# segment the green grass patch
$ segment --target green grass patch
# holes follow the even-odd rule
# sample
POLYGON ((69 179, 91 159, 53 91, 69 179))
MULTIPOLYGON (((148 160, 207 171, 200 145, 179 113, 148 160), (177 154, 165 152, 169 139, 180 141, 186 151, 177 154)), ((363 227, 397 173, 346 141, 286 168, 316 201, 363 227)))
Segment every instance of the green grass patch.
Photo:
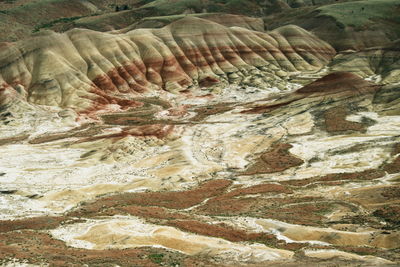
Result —
POLYGON ((202 2, 201 0, 180 0, 176 1, 172 0, 156 0, 145 5, 140 8, 141 9, 153 8, 156 12, 156 14, 161 15, 172 15, 181 13, 188 9, 193 9, 196 13, 200 13, 205 6, 202 2))
POLYGON ((150 254, 148 257, 153 263, 160 264, 163 262, 164 254, 150 254))
POLYGON ((165 16, 147 17, 143 18, 142 21, 153 21, 153 20, 162 22, 167 24, 177 20, 181 19, 185 17, 196 17, 200 18, 205 17, 212 15, 221 14, 219 13, 198 13, 194 14, 189 14, 175 15, 165 16))
POLYGON ((71 22, 78 19, 84 17, 82 16, 74 16, 76 17, 71 17, 61 18, 48 22, 37 25, 35 27, 32 32, 37 32, 44 28, 50 28, 56 24, 60 23, 64 23, 71 22))
POLYGON ((251 15, 260 14, 260 8, 255 1, 247 0, 216 0, 212 1, 204 0, 156 0, 140 7, 139 9, 146 9, 151 10, 152 15, 163 16, 170 15, 181 14, 190 8, 194 13, 211 12, 209 13, 218 12, 223 12, 237 14, 251 15))
POLYGON ((33 30, 32 32, 34 33, 39 31, 42 29, 47 29, 52 27, 57 24, 63 23, 67 23, 75 21, 79 19, 84 18, 101 15, 97 13, 86 16, 81 16, 65 17, 56 19, 52 21, 36 25, 33 30))
POLYGON ((392 20, 393 22, 400 23, 400 17, 399 13, 400 9, 400 1, 396 0, 364 0, 360 1, 348 2, 324 6, 317 8, 320 15, 334 18, 336 20, 339 27, 345 27, 349 26, 357 28, 361 28, 382 20, 392 20))

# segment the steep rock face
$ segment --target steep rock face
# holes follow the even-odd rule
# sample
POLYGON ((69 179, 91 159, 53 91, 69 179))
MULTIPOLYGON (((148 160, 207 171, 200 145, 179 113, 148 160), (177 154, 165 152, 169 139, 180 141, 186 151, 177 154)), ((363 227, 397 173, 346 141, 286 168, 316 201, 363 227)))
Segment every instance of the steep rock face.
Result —
MULTIPOLYGON (((173 92, 183 91, 193 85, 209 86, 224 80, 245 80, 249 70, 254 77, 259 71, 273 73, 279 71, 278 75, 285 76, 282 70, 290 72, 318 70, 327 64, 336 52, 333 48, 306 31, 296 26, 286 26, 267 33, 255 32, 241 28, 228 28, 213 22, 193 17, 180 20, 160 29, 139 29, 123 34, 100 33, 88 30, 78 29, 69 31, 64 34, 44 34, 25 41, 3 44, 0 53, 0 67, 2 90, 27 91, 27 101, 39 104, 69 107, 82 111, 102 108, 112 103, 124 107, 132 107, 140 104, 128 98, 161 89, 173 92)), ((258 79, 254 84, 262 86, 263 80, 258 79)))

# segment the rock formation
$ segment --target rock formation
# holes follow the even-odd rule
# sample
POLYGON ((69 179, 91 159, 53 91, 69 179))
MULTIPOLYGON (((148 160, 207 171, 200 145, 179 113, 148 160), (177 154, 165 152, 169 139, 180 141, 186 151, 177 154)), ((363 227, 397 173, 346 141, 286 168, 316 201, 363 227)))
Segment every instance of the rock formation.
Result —
POLYGON ((347 53, 339 54, 330 64, 332 70, 339 70, 350 71, 358 74, 366 78, 368 77, 373 79, 378 82, 387 84, 390 83, 395 83, 400 81, 400 75, 399 71, 400 67, 400 40, 383 47, 376 47, 365 49, 352 53, 347 53))
POLYGON ((0 265, 9 266, 304 266, 394 266, 399 264, 400 160, 400 115, 399 44, 395 27, 399 23, 389 11, 396 10, 397 2, 392 0, 367 1, 293 0, 151 1, 118 0, 111 4, 107 1, 19 0, 0 2, 0 17, 14 18, 0 22, 0 37, 11 41, 0 43, 0 213, 0 265), (22 35, 17 42, 1 34, 2 26, 20 24, 29 32, 34 27, 33 37, 21 34, 21 28, 10 30, 22 35), (47 19, 38 12, 29 17, 28 11, 35 12, 39 8, 59 7, 62 11, 50 13, 47 19), (204 6, 226 10, 234 9, 236 14, 205 13, 204 6), (276 12, 265 18, 267 33, 261 17, 253 18, 237 14, 266 14, 268 9, 276 12), (389 28, 371 34, 370 29, 391 24, 389 28), (128 10, 114 12, 115 6, 128 6, 128 10), (27 17, 16 19, 13 13, 27 17))
POLYGON ((25 91, 27 100, 32 103, 65 107, 71 107, 82 112, 98 109, 113 103, 125 108, 141 105, 130 98, 162 89, 171 92, 183 91, 196 84, 203 86, 210 86, 225 80, 236 80, 240 82, 263 87, 269 86, 268 77, 264 78, 262 73, 276 74, 283 79, 290 72, 318 70, 325 66, 334 55, 335 50, 311 34, 296 26, 286 26, 268 33, 263 33, 246 30, 242 28, 228 28, 216 23, 198 18, 188 17, 160 29, 139 29, 123 34, 102 33, 78 29, 61 34, 43 34, 28 40, 15 43, 5 44, 0 52, 2 89, 5 92, 14 90, 25 91))

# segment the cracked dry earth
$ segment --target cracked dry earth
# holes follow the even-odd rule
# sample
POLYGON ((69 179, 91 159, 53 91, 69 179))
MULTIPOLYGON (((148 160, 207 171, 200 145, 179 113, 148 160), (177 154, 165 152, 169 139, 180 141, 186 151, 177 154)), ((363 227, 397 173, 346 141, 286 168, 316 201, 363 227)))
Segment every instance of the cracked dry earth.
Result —
MULTIPOLYGON (((189 95, 171 96, 170 100, 185 104, 178 109, 157 98, 148 98, 142 108, 102 115, 102 122, 71 122, 49 111, 36 118, 32 129, 47 129, 45 133, 39 131, 26 137, 22 135, 0 140, 1 166, 2 190, 0 196, 0 258, 4 265, 99 266, 291 266, 300 265, 325 266, 394 266, 400 263, 399 249, 400 175, 400 112, 395 103, 400 95, 400 87, 392 85, 378 86, 353 74, 340 72, 327 75, 303 87, 293 84, 292 89, 281 92, 231 86, 222 90, 219 96, 203 95, 201 91, 189 95), (65 128, 59 128, 61 120, 65 128)), ((28 123, 2 128, 18 132, 15 127, 27 127, 28 123)))

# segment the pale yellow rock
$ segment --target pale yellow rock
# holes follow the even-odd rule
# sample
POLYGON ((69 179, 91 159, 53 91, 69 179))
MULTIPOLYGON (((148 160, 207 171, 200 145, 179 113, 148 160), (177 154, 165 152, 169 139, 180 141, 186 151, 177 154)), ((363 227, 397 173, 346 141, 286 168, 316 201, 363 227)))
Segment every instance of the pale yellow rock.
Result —
POLYGON ((282 126, 287 129, 289 135, 304 134, 309 133, 312 129, 314 125, 313 116, 309 113, 302 113, 304 114, 297 115, 288 119, 282 126))

